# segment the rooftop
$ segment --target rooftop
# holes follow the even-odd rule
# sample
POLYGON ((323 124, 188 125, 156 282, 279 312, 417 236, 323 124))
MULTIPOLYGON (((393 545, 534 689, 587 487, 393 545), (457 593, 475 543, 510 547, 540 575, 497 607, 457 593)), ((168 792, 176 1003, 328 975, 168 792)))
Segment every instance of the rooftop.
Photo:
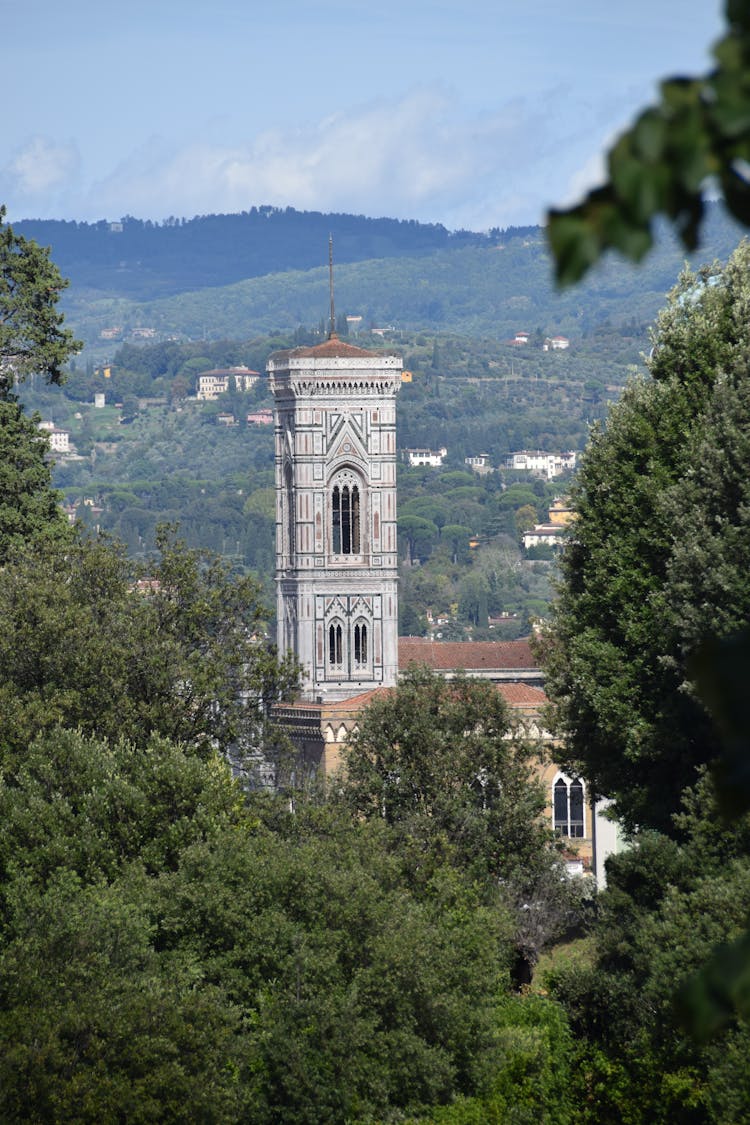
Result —
POLYGON ((464 670, 468 672, 483 669, 518 669, 538 668, 538 663, 532 653, 529 638, 512 641, 436 642, 423 638, 400 637, 399 642, 399 667, 402 671, 411 664, 422 664, 436 670, 464 670))
POLYGON ((298 358, 319 358, 323 359, 332 358, 377 358, 385 353, 364 349, 339 339, 334 332, 327 340, 320 344, 278 351, 272 354, 270 359, 275 362, 298 358))

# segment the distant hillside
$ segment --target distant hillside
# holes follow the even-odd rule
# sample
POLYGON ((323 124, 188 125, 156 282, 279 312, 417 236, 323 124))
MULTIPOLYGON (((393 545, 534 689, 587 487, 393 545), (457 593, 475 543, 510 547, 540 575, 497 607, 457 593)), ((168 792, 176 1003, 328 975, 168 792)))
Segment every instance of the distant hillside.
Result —
POLYGON ((326 261, 329 234, 334 237, 336 262, 341 263, 423 254, 455 246, 486 243, 502 234, 482 235, 469 232, 449 233, 442 225, 340 214, 325 214, 264 206, 239 214, 202 216, 191 219, 169 219, 160 224, 127 217, 116 223, 102 221, 93 224, 50 220, 25 220, 12 224, 18 233, 51 247, 55 261, 75 287, 142 301, 195 289, 228 285, 243 279, 295 270, 308 270, 326 261))
MULTIPOLYGON (((57 255, 63 270, 74 277, 64 303, 71 324, 95 354, 146 330, 150 339, 247 339, 256 335, 294 332, 299 326, 317 326, 328 312, 327 233, 339 219, 344 230, 349 220, 362 236, 336 242, 336 306, 339 313, 359 316, 361 329, 392 326, 399 330, 455 333, 505 340, 520 329, 539 334, 564 334, 576 341, 607 323, 619 326, 651 323, 682 268, 685 255, 672 238, 664 236, 653 253, 637 268, 613 259, 593 271, 584 283, 561 293, 554 288, 543 231, 539 228, 480 235, 450 235, 445 230, 389 220, 367 220, 344 216, 307 216, 294 212, 273 212, 266 221, 281 239, 273 257, 273 237, 264 245, 263 258, 281 263, 292 255, 286 240, 292 221, 299 224, 301 246, 297 254, 315 260, 319 266, 246 277, 228 286, 210 285, 207 278, 217 276, 223 252, 225 273, 247 267, 244 246, 219 251, 221 239, 203 259, 190 235, 191 223, 157 230, 174 239, 174 253, 184 243, 193 246, 193 267, 204 280, 192 290, 141 301, 129 297, 127 268, 122 267, 122 289, 108 292, 81 285, 82 263, 73 270, 57 255), (374 239, 381 223, 383 256, 344 262, 341 241, 352 256, 374 239)), ((729 256, 741 233, 716 206, 711 212, 702 249, 694 257, 695 263, 729 256)), ((152 269, 167 277, 168 266, 154 257, 152 269)), ((216 217, 218 230, 231 229, 230 217, 216 217)), ((105 241, 126 236, 99 232, 105 241)), ((261 212, 249 216, 257 226, 261 212)))

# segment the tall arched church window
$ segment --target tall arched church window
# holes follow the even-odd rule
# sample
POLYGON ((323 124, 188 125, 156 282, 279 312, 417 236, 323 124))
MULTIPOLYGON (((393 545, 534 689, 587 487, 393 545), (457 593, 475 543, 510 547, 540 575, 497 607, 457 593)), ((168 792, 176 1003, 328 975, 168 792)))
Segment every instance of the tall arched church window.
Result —
POLYGON ((353 638, 354 662, 355 666, 365 666, 368 661, 368 628, 365 622, 355 623, 353 638))
POLYGON ((336 667, 340 667, 343 663, 343 633, 341 624, 337 622, 333 622, 329 627, 329 665, 336 667))
POLYGON ((584 836, 584 800, 583 787, 580 781, 576 780, 571 783, 569 790, 569 810, 570 836, 579 838, 584 836))
POLYGON ((585 833, 584 791, 582 782, 578 780, 569 781, 562 777, 558 777, 553 788, 553 826, 556 833, 561 836, 572 838, 582 838, 585 833))
POLYGON ((360 488, 352 474, 348 473, 337 478, 333 485, 331 496, 332 548, 333 554, 361 554, 361 497, 360 488))
POLYGON ((294 498, 293 475, 291 465, 287 464, 285 468, 285 491, 286 525, 287 552, 291 563, 295 552, 295 513, 294 498))

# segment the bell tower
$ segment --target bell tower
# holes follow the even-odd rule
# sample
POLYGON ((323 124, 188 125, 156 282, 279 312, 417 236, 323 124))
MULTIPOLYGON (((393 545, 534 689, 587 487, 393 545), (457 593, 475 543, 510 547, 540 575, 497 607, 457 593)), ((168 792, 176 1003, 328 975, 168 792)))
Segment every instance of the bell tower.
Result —
POLYGON ((402 359, 353 346, 332 332, 323 344, 273 353, 267 366, 275 407, 276 567, 279 652, 292 652, 303 667, 303 697, 310 702, 335 702, 377 687, 396 684, 398 665, 395 399, 401 383, 402 359))

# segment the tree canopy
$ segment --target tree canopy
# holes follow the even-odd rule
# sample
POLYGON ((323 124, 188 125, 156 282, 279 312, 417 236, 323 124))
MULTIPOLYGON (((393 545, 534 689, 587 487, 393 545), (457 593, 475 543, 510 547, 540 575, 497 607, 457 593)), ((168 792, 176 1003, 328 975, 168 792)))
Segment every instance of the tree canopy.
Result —
POLYGON ((82 344, 74 338, 71 331, 62 327, 63 317, 57 308, 59 296, 67 284, 50 257, 49 250, 15 233, 12 227, 4 223, 5 208, 0 205, 0 394, 5 398, 15 384, 31 375, 42 374, 49 383, 60 383, 63 379, 63 367, 71 355, 80 350, 82 344))
POLYGON ((67 725, 104 738, 127 737, 139 743, 157 732, 205 757, 216 749, 242 757, 258 747, 269 704, 295 681, 292 665, 279 665, 265 638, 265 618, 257 584, 250 578, 234 578, 225 565, 188 549, 165 528, 159 535, 160 554, 146 566, 134 567, 120 546, 98 540, 20 548, 8 555, 0 588, 0 699, 0 750, 13 761, 39 731, 67 725))
POLYGON ((51 486, 51 470, 48 459, 49 445, 47 438, 32 419, 27 417, 19 403, 11 395, 9 400, 0 400, 0 564, 6 561, 9 553, 23 544, 64 542, 70 538, 70 528, 60 505, 60 495, 51 486))
POLYGON ((562 558, 563 581, 548 647, 549 689, 570 760, 589 777, 598 792, 615 798, 618 810, 630 825, 652 825, 669 832, 683 789, 695 783, 697 767, 716 758, 718 743, 714 727, 695 689, 693 659, 710 637, 731 635, 750 614, 746 576, 750 560, 747 514, 748 350, 750 343, 750 246, 742 244, 725 268, 714 267, 683 275, 658 323, 650 365, 652 378, 634 381, 603 427, 595 428, 574 492, 575 532, 562 558))

